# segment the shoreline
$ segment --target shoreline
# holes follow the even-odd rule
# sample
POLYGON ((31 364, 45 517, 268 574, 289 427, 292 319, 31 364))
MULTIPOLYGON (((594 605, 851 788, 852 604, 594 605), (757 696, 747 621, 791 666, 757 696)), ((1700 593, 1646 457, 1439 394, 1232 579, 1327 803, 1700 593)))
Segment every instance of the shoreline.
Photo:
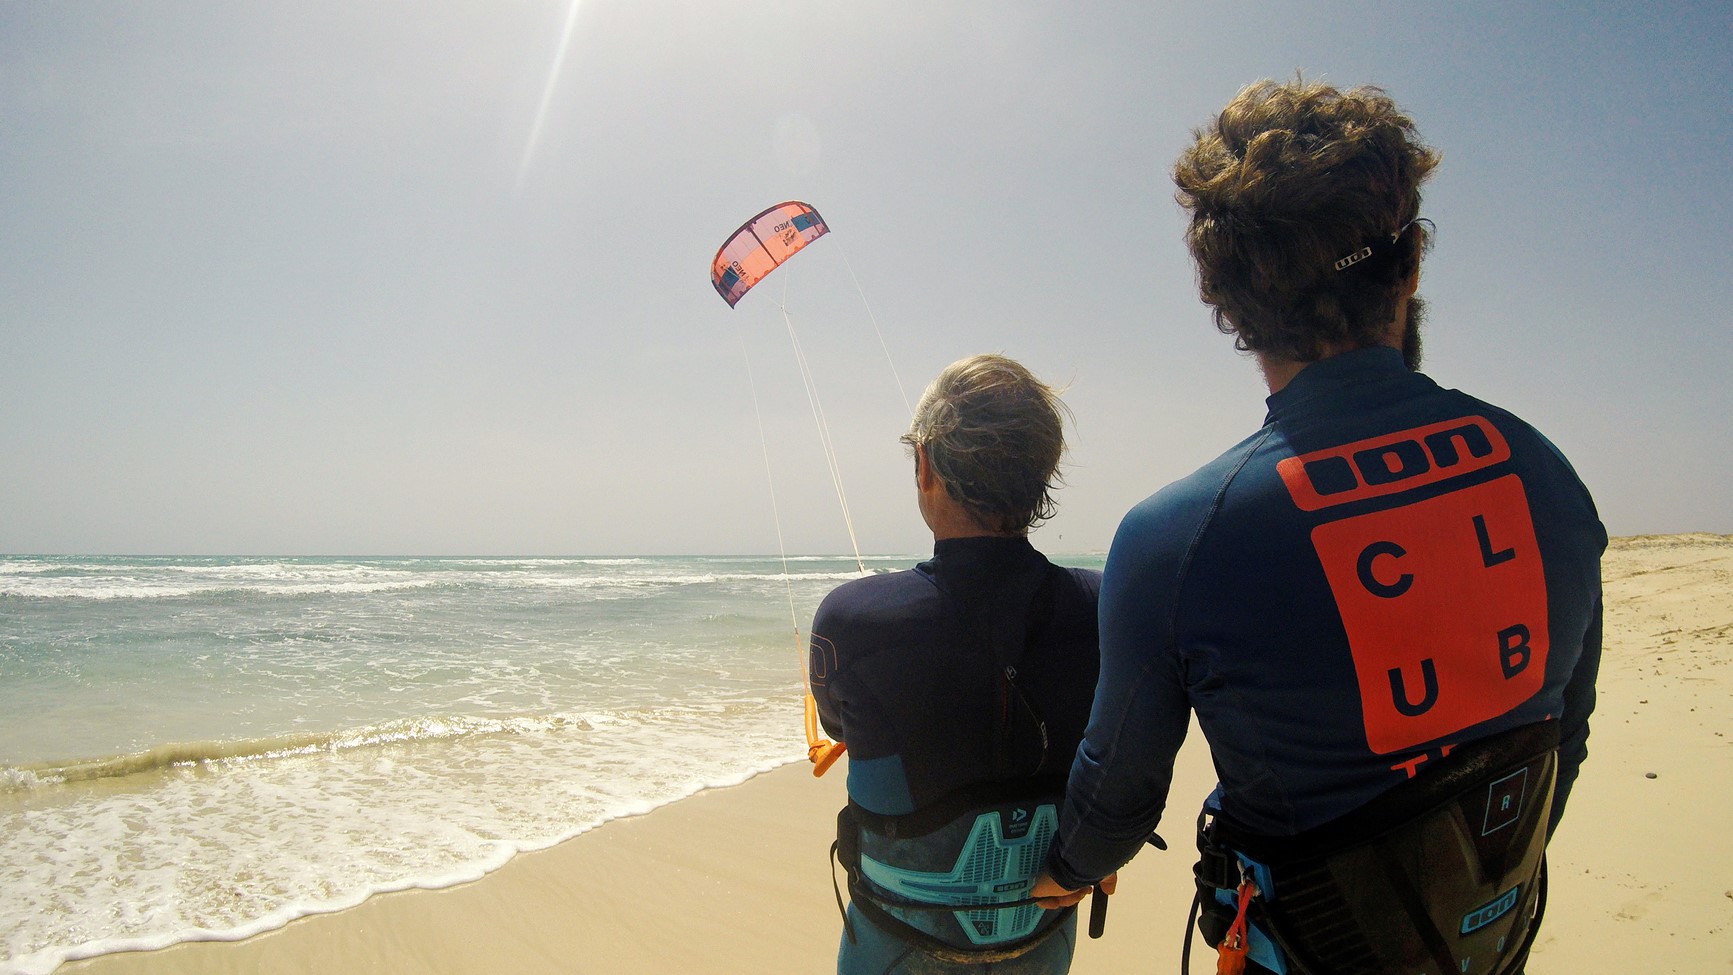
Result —
MULTIPOLYGON (((66 963, 55 971, 75 975, 337 971, 450 975, 484 971, 601 973, 680 970, 727 974, 829 971, 841 928, 826 859, 846 778, 840 768, 815 781, 802 761, 597 826, 546 849, 524 852, 480 879, 437 890, 408 890, 374 895, 355 907, 301 919, 239 942, 185 942, 155 951, 118 952, 66 963)), ((1703 972, 1733 964, 1733 884, 1719 867, 1733 861, 1733 835, 1720 812, 1733 788, 1733 558, 1733 537, 1697 534, 1616 539, 1603 564, 1606 638, 1588 760, 1549 854, 1553 879, 1546 917, 1528 967, 1530 975, 1607 971, 1703 972)), ((1179 757, 1163 827, 1171 852, 1146 851, 1124 869, 1102 941, 1081 940, 1072 971, 1081 975, 1176 970, 1189 900, 1192 810, 1215 780, 1206 748, 1195 727, 1179 757)), ((1209 971, 1214 956, 1199 940, 1193 947, 1193 970, 1209 971)))
POLYGON ((312 970, 402 972, 614 972, 680 965, 699 971, 729 971, 715 966, 717 945, 751 938, 743 972, 783 959, 792 971, 815 950, 834 953, 834 932, 781 922, 754 906, 767 896, 776 903, 816 895, 834 918, 836 908, 824 886, 829 827, 843 798, 843 776, 833 772, 815 783, 804 760, 756 774, 741 784, 706 789, 636 815, 615 818, 544 849, 524 851, 479 879, 437 889, 408 889, 377 894, 352 907, 306 916, 240 941, 186 941, 157 950, 116 952, 65 963, 57 972, 296 972, 312 970))
MULTIPOLYGON (((354 906, 305 916, 239 941, 184 941, 160 949, 120 951, 67 962, 55 971, 64 975, 149 975, 330 970, 440 975, 501 970, 528 973, 686 970, 720 974, 828 970, 842 930, 827 858, 837 811, 846 799, 844 775, 835 769, 815 781, 805 760, 758 774, 738 785, 710 788, 639 815, 616 818, 550 847, 520 853, 486 876, 450 887, 393 891, 374 895, 354 906)), ((1121 872, 1121 893, 1111 901, 1106 938, 1080 941, 1073 972, 1148 969, 1151 959, 1177 958, 1190 896, 1189 837, 1169 835, 1173 853, 1146 852, 1121 872)), ((1207 751, 1195 729, 1176 767, 1176 789, 1207 789, 1213 782, 1207 751)))
POLYGON ((639 819, 703 794, 735 789, 761 777, 784 771, 797 765, 807 767, 805 759, 792 759, 765 765, 694 788, 691 792, 658 801, 642 800, 600 820, 578 828, 564 836, 536 844, 496 841, 490 855, 439 874, 407 879, 336 900, 291 906, 232 928, 218 929, 197 928, 147 937, 121 937, 94 941, 68 949, 59 966, 44 969, 30 961, 30 955, 0 961, 0 972, 14 971, 6 965, 21 965, 20 971, 63 971, 80 963, 99 963, 114 956, 148 956, 170 952, 179 947, 191 945, 230 946, 263 938, 307 921, 339 915, 362 908, 373 901, 402 894, 443 892, 482 882, 522 858, 554 850, 615 823, 639 819))

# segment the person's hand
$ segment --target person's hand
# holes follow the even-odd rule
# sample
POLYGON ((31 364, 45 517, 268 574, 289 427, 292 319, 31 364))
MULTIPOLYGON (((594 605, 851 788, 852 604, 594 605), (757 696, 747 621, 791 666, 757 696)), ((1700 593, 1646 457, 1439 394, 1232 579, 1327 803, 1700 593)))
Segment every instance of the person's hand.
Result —
MULTIPOLYGON (((1047 910, 1059 909, 1075 905, 1091 892, 1094 887, 1088 886, 1073 890, 1069 890, 1060 886, 1048 874, 1042 873, 1029 893, 1036 904, 1047 910)), ((1097 886, 1106 894, 1111 895, 1115 892, 1117 883, 1117 872, 1098 882, 1097 886)))
POLYGON ((1059 909, 1077 904, 1090 890, 1089 886, 1073 890, 1060 886, 1048 874, 1042 873, 1030 891, 1030 895, 1040 907, 1049 910, 1059 909))

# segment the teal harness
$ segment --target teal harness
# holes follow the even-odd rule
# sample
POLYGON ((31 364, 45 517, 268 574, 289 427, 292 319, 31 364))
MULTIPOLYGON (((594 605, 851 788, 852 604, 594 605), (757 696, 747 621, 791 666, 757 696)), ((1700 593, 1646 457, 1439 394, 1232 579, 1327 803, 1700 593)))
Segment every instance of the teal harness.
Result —
POLYGON ((1056 834, 1062 781, 1004 783, 974 790, 931 809, 903 816, 878 816, 851 802, 838 815, 838 838, 831 851, 845 871, 852 904, 871 921, 939 958, 968 964, 1012 959, 1032 949, 1061 926, 1071 910, 1045 911, 1029 895, 1056 834))

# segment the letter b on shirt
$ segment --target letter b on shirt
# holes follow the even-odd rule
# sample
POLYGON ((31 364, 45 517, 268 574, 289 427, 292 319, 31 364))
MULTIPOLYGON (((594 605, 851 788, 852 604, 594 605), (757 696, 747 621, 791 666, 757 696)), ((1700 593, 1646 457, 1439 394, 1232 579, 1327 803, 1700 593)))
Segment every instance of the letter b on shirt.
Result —
POLYGON ((1311 536, 1337 605, 1352 654, 1361 697, 1368 745, 1374 753, 1387 754, 1430 742, 1511 710, 1538 691, 1544 679, 1548 632, 1544 574, 1523 486, 1514 474, 1420 501, 1320 524, 1311 536))

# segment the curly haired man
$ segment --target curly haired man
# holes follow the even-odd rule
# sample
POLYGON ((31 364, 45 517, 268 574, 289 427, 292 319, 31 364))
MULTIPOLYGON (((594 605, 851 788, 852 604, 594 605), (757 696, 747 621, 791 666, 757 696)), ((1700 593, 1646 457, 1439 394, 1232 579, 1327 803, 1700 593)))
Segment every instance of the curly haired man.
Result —
POLYGON ((1182 154, 1173 170, 1201 292, 1219 328, 1256 359, 1269 389, 1266 425, 1213 462, 1143 501, 1125 517, 1111 547, 1101 594, 1102 675, 1089 726, 1071 771, 1059 833, 1036 893, 1062 905, 1131 858, 1158 823, 1192 712, 1209 743, 1220 782, 1199 816, 1198 926, 1228 971, 1510 975, 1522 970, 1545 897, 1544 851, 1584 759, 1600 651, 1600 556, 1607 540, 1589 494, 1559 451, 1519 417, 1419 374, 1422 301, 1415 295, 1431 226, 1421 215, 1421 187, 1440 159, 1389 97, 1374 87, 1346 90, 1300 81, 1246 87, 1182 154))

